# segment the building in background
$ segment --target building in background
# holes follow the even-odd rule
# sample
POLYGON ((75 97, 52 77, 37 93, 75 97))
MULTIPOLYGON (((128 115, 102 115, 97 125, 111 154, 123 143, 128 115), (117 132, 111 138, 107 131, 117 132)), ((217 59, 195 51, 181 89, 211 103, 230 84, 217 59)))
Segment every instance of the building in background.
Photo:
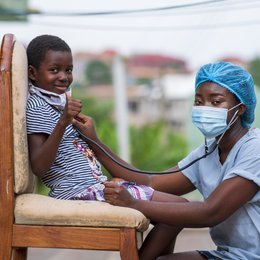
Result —
POLYGON ((167 74, 184 74, 189 73, 186 62, 182 59, 175 57, 157 54, 140 54, 134 55, 126 59, 126 66, 128 74, 129 79, 132 79, 132 84, 139 84, 148 83, 163 76, 167 74))
MULTIPOLYGON (((125 65, 127 87, 128 123, 137 127, 160 120, 162 120, 176 131, 185 132, 191 123, 186 121, 190 116, 191 107, 193 103, 194 88, 195 72, 191 72, 187 67, 187 63, 183 60, 175 57, 167 56, 156 54, 140 54, 122 58, 125 65)), ((105 81, 97 81, 89 80, 87 74, 88 66, 99 63, 101 65, 93 70, 97 77, 101 75, 105 76, 105 66, 111 69, 114 59, 118 54, 112 50, 106 50, 99 53, 76 53, 74 56, 74 77, 86 92, 86 96, 97 99, 101 102, 104 100, 114 100, 114 91, 111 82, 105 81)), ((248 64, 241 59, 234 57, 226 57, 219 60, 229 61, 244 67, 248 64)))
POLYGON ((155 122, 159 120, 163 120, 167 124, 178 131, 183 131, 186 126, 186 120, 191 104, 191 98, 194 93, 194 74, 167 74, 155 80, 150 84, 133 87, 128 89, 129 119, 130 123, 139 126, 149 123, 155 122))

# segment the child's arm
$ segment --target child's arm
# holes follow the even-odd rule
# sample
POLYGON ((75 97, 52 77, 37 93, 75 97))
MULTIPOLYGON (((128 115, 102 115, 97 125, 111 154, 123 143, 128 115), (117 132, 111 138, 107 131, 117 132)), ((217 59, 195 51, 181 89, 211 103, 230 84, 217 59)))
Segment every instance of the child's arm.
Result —
POLYGON ((64 133, 67 126, 72 122, 73 118, 79 114, 81 110, 81 101, 73 99, 66 93, 67 99, 66 105, 62 114, 58 122, 53 131, 50 135, 44 134, 32 134, 28 135, 29 152, 32 169, 35 174, 40 177, 44 175, 49 169, 51 167, 55 160, 59 145, 64 133))

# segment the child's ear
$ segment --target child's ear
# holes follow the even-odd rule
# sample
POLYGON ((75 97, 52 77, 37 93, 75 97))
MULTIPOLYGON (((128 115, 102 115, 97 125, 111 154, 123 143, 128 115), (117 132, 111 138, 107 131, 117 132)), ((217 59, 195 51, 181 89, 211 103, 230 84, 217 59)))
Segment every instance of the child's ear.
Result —
POLYGON ((36 68, 31 65, 29 65, 28 68, 28 76, 30 80, 35 81, 36 79, 36 68))

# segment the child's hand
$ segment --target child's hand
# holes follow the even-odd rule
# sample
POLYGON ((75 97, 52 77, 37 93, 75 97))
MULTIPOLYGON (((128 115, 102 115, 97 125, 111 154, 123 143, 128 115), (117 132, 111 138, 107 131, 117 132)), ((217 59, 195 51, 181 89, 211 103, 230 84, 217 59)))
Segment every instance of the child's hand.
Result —
POLYGON ((105 186, 104 193, 105 198, 106 202, 107 202, 113 205, 127 207, 131 207, 135 202, 136 201, 126 189, 118 185, 117 183, 113 182, 105 182, 104 185, 105 186))
POLYGON ((66 104, 63 113, 61 117, 61 120, 64 120, 65 124, 71 124, 74 118, 76 118, 81 111, 82 105, 81 100, 77 99, 72 99, 69 93, 67 91, 66 94, 66 104))
POLYGON ((88 137, 92 139, 93 140, 98 140, 98 138, 95 130, 94 123, 92 118, 83 114, 79 113, 76 118, 72 121, 72 124, 77 128, 84 134, 88 137))

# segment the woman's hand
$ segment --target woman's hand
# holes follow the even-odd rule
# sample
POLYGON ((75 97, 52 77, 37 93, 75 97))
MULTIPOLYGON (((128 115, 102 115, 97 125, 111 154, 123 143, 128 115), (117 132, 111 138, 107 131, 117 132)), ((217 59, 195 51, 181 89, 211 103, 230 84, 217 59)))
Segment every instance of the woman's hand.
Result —
POLYGON ((107 202, 113 205, 125 207, 132 207, 135 203, 136 201, 126 189, 120 186, 115 182, 105 182, 104 185, 105 185, 104 194, 106 202, 107 202))
POLYGON ((94 125, 93 119, 90 117, 83 114, 79 113, 76 118, 72 121, 72 124, 78 129, 85 135, 93 140, 98 141, 98 139, 94 125))

